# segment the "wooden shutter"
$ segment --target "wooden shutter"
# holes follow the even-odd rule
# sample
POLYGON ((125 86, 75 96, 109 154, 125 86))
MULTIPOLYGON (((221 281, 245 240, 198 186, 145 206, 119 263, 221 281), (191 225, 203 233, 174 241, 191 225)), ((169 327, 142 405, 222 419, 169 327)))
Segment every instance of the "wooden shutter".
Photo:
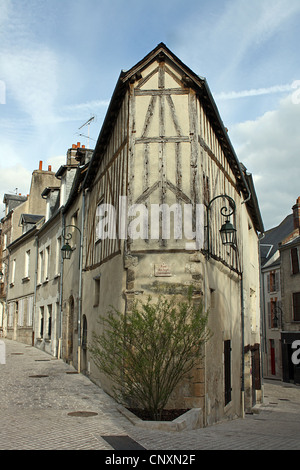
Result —
POLYGON ((279 277, 279 272, 276 272, 275 275, 275 288, 277 293, 279 290, 279 282, 280 278, 279 277))
POLYGON ((293 321, 300 321, 300 292, 296 292, 298 293, 293 293, 293 321))
POLYGON ((296 274, 299 273, 299 263, 298 252, 298 248, 292 248, 291 251, 291 258, 292 274, 296 274))

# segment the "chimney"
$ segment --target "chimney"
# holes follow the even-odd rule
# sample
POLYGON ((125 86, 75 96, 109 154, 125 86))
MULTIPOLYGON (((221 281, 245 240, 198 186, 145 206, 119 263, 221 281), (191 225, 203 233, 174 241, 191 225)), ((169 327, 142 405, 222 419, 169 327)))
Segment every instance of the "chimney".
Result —
POLYGON ((300 228, 300 197, 298 197, 296 203, 292 208, 293 211, 293 215, 294 229, 300 228))
POLYGON ((43 162, 41 160, 39 163, 39 170, 43 170, 42 169, 43 162))

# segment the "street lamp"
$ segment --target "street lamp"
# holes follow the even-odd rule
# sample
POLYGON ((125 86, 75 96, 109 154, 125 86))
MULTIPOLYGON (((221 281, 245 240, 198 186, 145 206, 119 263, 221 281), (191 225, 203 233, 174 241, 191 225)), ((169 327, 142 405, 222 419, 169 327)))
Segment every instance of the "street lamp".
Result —
POLYGON ((70 247, 69 243, 67 239, 66 243, 61 249, 63 259, 70 259, 73 250, 71 246, 70 247))
POLYGON ((221 228, 220 231, 221 238, 223 245, 228 246, 236 246, 236 230, 228 218, 235 212, 236 206, 234 200, 229 196, 224 194, 217 196, 210 201, 207 207, 207 251, 206 255, 208 260, 210 257, 210 213, 210 209, 212 204, 216 199, 221 198, 226 199, 229 203, 231 210, 226 206, 223 206, 220 210, 221 215, 227 219, 221 228))
POLYGON ((72 235, 71 233, 67 233, 65 236, 65 232, 66 228, 72 227, 77 229, 80 235, 80 247, 81 245, 81 232, 79 228, 77 226, 73 225, 67 225, 64 229, 62 235, 62 236, 66 243, 62 246, 61 251, 63 259, 70 259, 73 251, 76 248, 72 248, 69 243, 69 239, 70 241, 72 239, 72 235))

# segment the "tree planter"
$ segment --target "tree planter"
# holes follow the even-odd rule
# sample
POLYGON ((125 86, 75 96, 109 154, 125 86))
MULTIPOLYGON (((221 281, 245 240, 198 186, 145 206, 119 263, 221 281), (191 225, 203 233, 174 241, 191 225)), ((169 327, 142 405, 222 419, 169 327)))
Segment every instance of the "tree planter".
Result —
POLYGON ((118 405, 117 410, 124 416, 134 425, 142 428, 155 430, 179 432, 178 431, 197 429, 203 427, 203 414, 201 408, 194 408, 184 413, 175 419, 171 421, 151 421, 143 420, 127 409, 123 405, 118 405))

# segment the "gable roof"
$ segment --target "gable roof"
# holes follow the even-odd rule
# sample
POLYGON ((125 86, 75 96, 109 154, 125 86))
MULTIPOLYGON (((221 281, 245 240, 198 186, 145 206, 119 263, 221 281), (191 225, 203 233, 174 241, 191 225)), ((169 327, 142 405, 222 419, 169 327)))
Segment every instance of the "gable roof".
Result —
POLYGON ((134 66, 130 70, 121 72, 114 91, 102 126, 88 170, 84 182, 84 187, 87 188, 91 185, 100 160, 108 143, 109 138, 118 115, 123 99, 131 81, 135 81, 139 77, 142 70, 152 62, 158 59, 166 59, 171 61, 173 66, 178 68, 182 76, 182 81, 186 86, 194 88, 197 94, 200 98, 216 134, 219 140, 225 155, 236 178, 238 190, 242 192, 256 230, 260 233, 264 231, 263 223, 260 213, 252 179, 246 177, 246 173, 243 169, 237 157, 221 118, 219 112, 208 85, 206 79, 201 77, 196 74, 177 57, 164 43, 160 43, 156 47, 134 66), (250 190, 249 183, 252 185, 250 190))
POLYGON ((261 266, 263 267, 274 255, 278 250, 280 246, 281 241, 290 234, 293 230, 293 214, 290 214, 277 226, 265 232, 264 236, 260 240, 261 266))

